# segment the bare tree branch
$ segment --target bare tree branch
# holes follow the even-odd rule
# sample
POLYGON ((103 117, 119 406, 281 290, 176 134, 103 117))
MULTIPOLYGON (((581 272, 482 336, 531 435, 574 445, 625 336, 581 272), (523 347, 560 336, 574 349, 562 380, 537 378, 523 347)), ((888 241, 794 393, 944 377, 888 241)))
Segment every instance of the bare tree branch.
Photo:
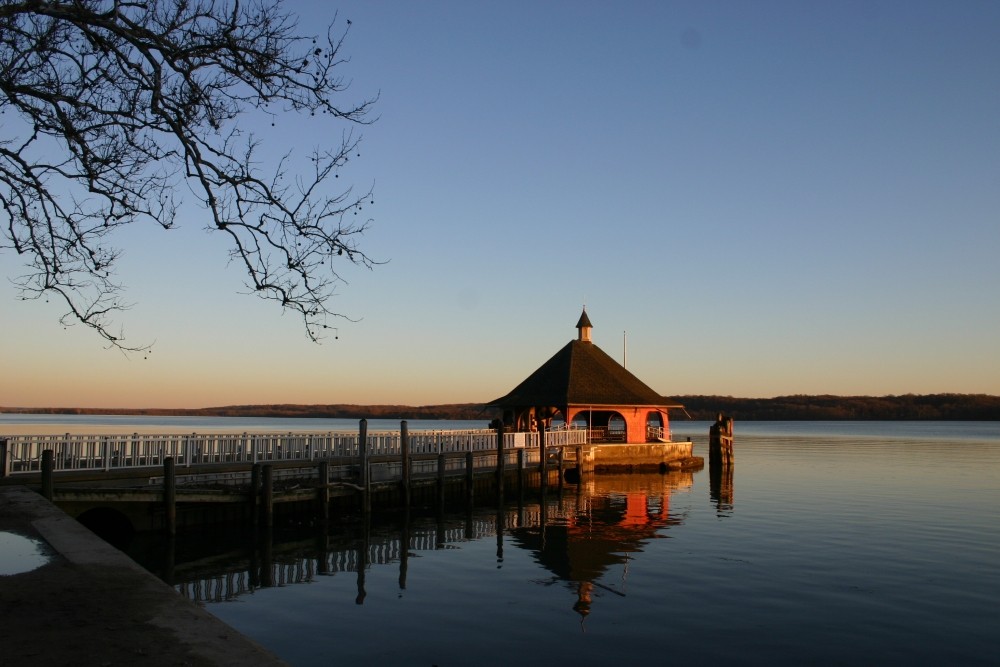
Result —
POLYGON ((335 33, 336 19, 322 37, 299 37, 294 19, 277 0, 68 0, 61 2, 0 0, 0 200, 6 220, 0 245, 24 257, 28 272, 17 280, 23 300, 55 295, 67 305, 63 324, 83 323, 120 350, 137 350, 111 329, 113 317, 130 306, 121 299, 123 288, 112 279, 120 251, 109 244, 113 231, 124 225, 150 220, 169 230, 175 225, 184 183, 207 210, 212 228, 230 238, 232 260, 245 269, 251 291, 301 315, 308 337, 318 341, 329 316, 344 317, 328 307, 336 286, 344 281, 335 268, 339 260, 371 269, 376 263, 357 243, 372 221, 358 214, 373 203, 371 189, 358 194, 349 188, 330 193, 328 184, 357 155, 360 138, 350 128, 369 124, 376 97, 342 105, 349 82, 340 76, 343 44, 351 22, 335 33), (261 109, 273 117, 288 113, 329 116, 345 124, 339 145, 312 151, 310 174, 289 174, 287 154, 267 176, 258 170, 259 138, 240 130, 238 118, 261 109))

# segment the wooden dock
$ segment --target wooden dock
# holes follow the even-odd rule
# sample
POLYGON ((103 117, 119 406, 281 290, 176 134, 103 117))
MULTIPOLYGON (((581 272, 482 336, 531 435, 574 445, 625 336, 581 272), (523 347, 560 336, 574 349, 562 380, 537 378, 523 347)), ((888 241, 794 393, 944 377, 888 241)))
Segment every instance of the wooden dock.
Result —
POLYGON ((565 478, 603 471, 698 468, 703 460, 691 456, 691 442, 632 445, 590 444, 587 429, 564 429, 516 434, 494 429, 410 432, 405 420, 398 431, 368 433, 367 420, 360 420, 358 432, 125 435, 14 436, 0 441, 0 483, 32 486, 80 521, 116 521, 138 530, 163 530, 173 535, 179 526, 238 520, 273 525, 277 506, 295 505, 312 507, 321 520, 329 518, 334 506, 370 511, 374 503, 378 507, 408 507, 418 493, 420 501, 442 505, 451 497, 471 504, 477 491, 502 494, 506 484, 533 485, 563 484, 565 478))

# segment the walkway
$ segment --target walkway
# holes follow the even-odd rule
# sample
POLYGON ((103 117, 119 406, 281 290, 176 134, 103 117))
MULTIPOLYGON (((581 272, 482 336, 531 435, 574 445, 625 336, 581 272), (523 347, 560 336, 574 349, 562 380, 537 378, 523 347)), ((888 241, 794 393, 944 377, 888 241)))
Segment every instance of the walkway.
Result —
MULTIPOLYGON (((22 487, 0 487, 0 539, 24 545, 24 538, 40 541, 49 561, 28 572, 0 571, 0 666, 31 665, 117 666, 136 665, 155 667, 234 665, 277 666, 285 663, 190 601, 99 538, 37 494, 22 487)), ((5 567, 16 570, 12 564, 5 558, 5 567)), ((30 552, 24 563, 33 561, 30 552)))

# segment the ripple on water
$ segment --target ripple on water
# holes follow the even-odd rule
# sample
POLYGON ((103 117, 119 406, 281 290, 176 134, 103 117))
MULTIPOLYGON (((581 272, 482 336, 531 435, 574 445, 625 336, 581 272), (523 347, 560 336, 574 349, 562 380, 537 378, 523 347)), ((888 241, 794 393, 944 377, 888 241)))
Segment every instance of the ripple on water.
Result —
POLYGON ((50 558, 44 543, 15 533, 0 531, 0 576, 7 576, 25 573, 36 569, 48 563, 50 558))

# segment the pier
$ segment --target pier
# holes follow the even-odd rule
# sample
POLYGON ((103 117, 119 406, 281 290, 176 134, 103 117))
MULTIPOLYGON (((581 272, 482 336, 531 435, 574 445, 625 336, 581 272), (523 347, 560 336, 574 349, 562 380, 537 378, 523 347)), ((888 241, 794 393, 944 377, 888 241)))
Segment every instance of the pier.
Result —
POLYGON ((68 435, 54 436, 11 436, 0 442, 1 483, 31 486, 85 524, 115 522, 130 529, 175 532, 179 526, 238 520, 271 525, 280 506, 305 503, 325 518, 336 503, 368 512, 374 502, 379 506, 407 506, 417 492, 441 504, 458 486, 470 500, 477 486, 490 483, 502 489, 505 479, 512 476, 522 485, 530 474, 544 480, 575 463, 562 452, 586 441, 588 433, 576 429, 549 433, 506 433, 492 429, 409 432, 405 421, 397 432, 368 432, 366 420, 360 420, 358 432, 292 433, 68 435))
POLYGON ((155 434, 12 436, 0 441, 0 483, 30 485, 82 522, 118 520, 137 530, 165 530, 173 535, 178 526, 237 520, 272 524, 277 505, 312 504, 322 518, 328 518, 333 504, 360 503, 360 509, 408 506, 416 494, 440 504, 460 493, 466 503, 487 487, 503 490, 505 483, 547 485, 594 472, 699 467, 703 460, 691 456, 691 442, 626 445, 593 444, 589 429, 560 428, 533 432, 510 432, 499 429, 484 429, 410 432, 405 420, 398 431, 369 432, 363 418, 357 432, 200 434, 155 434))

